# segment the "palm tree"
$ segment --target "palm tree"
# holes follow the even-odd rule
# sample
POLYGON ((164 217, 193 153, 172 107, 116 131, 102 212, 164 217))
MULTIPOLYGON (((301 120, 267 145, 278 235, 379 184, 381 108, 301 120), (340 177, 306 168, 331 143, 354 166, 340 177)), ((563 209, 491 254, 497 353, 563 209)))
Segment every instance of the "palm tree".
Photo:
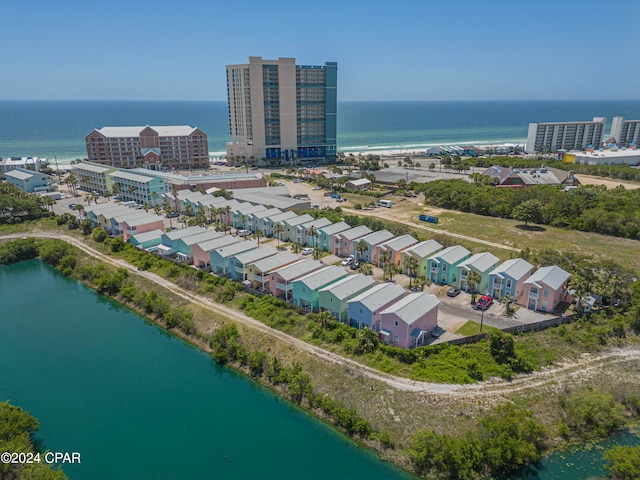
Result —
POLYGON ((119 183, 113 183, 112 188, 112 192, 114 197, 117 199, 120 192, 121 187, 119 183))
POLYGON ((366 325, 363 329, 359 330, 357 336, 358 346, 358 350, 363 354, 375 351, 379 343, 377 334, 366 325))
POLYGON ((174 205, 173 207, 175 211, 180 211, 180 209, 178 207, 178 191, 175 187, 172 187, 171 192, 174 199, 174 205))
POLYGON ((273 228, 273 233, 276 237, 278 241, 277 246, 278 250, 280 246, 280 236, 284 229, 282 225, 283 224, 277 223, 273 228))
POLYGON ((482 281, 482 275, 476 270, 471 270, 467 275, 467 290, 471 291, 472 297, 472 301, 471 299, 472 304, 475 304, 475 300, 476 288, 482 281))
POLYGON ((79 203, 74 206, 74 211, 75 209, 78 213, 78 218, 80 218, 80 211, 83 210, 84 206, 83 205, 79 203))
POLYGON ((159 196, 157 192, 152 192, 151 194, 151 198, 152 196, 154 207, 158 202, 158 196, 159 196))
POLYGON ((387 276, 388 276, 390 281, 392 281, 393 277, 398 271, 397 267, 394 263, 390 262, 389 262, 385 264, 383 271, 383 279, 387 276))
MULTIPOLYGON (((316 244, 317 240, 316 236, 318 232, 316 228, 312 225, 306 230, 307 237, 312 237, 313 239, 313 243, 314 251, 317 250, 316 244)), ((306 244, 306 237, 305 239, 305 246, 306 244)))
POLYGON ((408 255, 405 259, 403 263, 403 268, 410 280, 409 284, 409 288, 411 291, 412 283, 412 278, 415 274, 419 266, 418 261, 412 255, 408 255))
POLYGON ((257 242, 259 248, 260 246, 260 239, 262 235, 262 230, 260 229, 256 229, 253 234, 256 239, 257 237, 257 242))
POLYGON ((292 252, 296 254, 298 254, 300 253, 302 249, 302 245, 298 242, 293 242, 291 245, 292 252))
POLYGON ((325 311, 318 313, 318 319, 323 329, 328 327, 333 321, 334 319, 330 312, 326 311, 325 311))
POLYGON ((391 253, 387 250, 385 250, 380 253, 378 260, 378 266, 379 268, 381 264, 384 269, 391 257, 391 253))
POLYGON ((246 230, 246 226, 247 216, 244 214, 242 214, 240 218, 240 221, 244 229, 246 230))
POLYGON ((416 287, 419 291, 423 291, 425 285, 430 285, 431 281, 425 276, 417 276, 415 280, 416 287))
POLYGON ((361 240, 356 243, 355 248, 355 249, 358 254, 359 260, 362 260, 362 254, 366 251, 368 251, 369 246, 365 241, 361 240))
POLYGON ((358 273, 362 274, 363 275, 371 275, 373 266, 369 263, 361 263, 358 268, 358 273))
POLYGON ((160 205, 156 203, 153 208, 156 215, 160 215, 161 211, 161 209, 160 205))
POLYGON ((147 214, 150 208, 149 204, 145 201, 142 206, 142 207, 145 211, 147 214))

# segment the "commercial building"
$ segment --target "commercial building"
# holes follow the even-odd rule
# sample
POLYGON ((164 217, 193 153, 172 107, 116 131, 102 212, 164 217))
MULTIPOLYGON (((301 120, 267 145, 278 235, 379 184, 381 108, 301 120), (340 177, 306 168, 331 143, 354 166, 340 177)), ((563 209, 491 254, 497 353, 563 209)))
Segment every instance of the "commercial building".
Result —
POLYGON ((0 173, 5 173, 17 168, 21 168, 40 172, 42 167, 48 165, 47 159, 35 157, 7 157, 5 158, 0 158, 0 173))
POLYGON ((640 150, 632 148, 627 148, 616 150, 601 150, 590 152, 577 152, 579 151, 566 152, 562 157, 563 162, 588 165, 610 165, 617 164, 640 165, 640 150))
POLYGON ((227 143, 227 159, 233 163, 250 163, 254 165, 294 165, 302 163, 328 163, 336 158, 337 62, 327 62, 322 66, 310 66, 296 65, 294 58, 280 58, 276 60, 264 60, 260 57, 250 57, 247 64, 227 65, 226 70, 231 142, 227 143))
POLYGON ((592 121, 574 122, 560 122, 530 123, 525 150, 530 153, 539 152, 555 152, 561 150, 584 150, 588 148, 599 149, 602 145, 604 132, 606 125, 606 118, 602 117, 594 117, 592 121))
POLYGON ((109 174, 115 172, 117 168, 84 161, 74 165, 73 172, 78 184, 79 189, 89 192, 97 192, 101 195, 105 195, 105 192, 112 192, 112 185, 111 178, 109 174))
POLYGON ((133 168, 142 166, 155 170, 201 168, 209 168, 207 135, 199 129, 188 126, 119 126, 96 129, 85 137, 88 161, 120 168, 133 168))
POLYGON ((162 202, 162 196, 166 191, 166 186, 165 181, 161 178, 134 173, 122 170, 118 170, 110 173, 112 188, 115 186, 115 190, 117 190, 117 199, 127 201, 135 201, 141 205, 146 204, 152 207, 162 202))
POLYGON ((51 178, 47 175, 34 171, 22 168, 16 168, 4 174, 4 177, 7 182, 15 186, 26 193, 32 193, 51 192, 51 178))
POLYGON ((617 116, 612 118, 612 123, 610 135, 615 141, 616 144, 621 147, 637 146, 640 141, 640 120, 627 120, 621 116, 617 116))
POLYGON ((150 170, 146 168, 134 169, 134 172, 147 175, 152 175, 164 179, 169 189, 182 190, 190 189, 195 190, 208 190, 213 188, 227 190, 253 188, 265 188, 269 184, 262 174, 257 172, 209 175, 181 175, 163 171, 154 170, 150 170))

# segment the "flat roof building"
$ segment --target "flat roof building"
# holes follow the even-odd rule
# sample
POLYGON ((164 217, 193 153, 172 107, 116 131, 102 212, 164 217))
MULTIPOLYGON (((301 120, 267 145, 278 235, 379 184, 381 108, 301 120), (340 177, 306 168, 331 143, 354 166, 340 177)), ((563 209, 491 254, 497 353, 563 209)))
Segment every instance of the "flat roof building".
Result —
POLYGON ((247 64, 226 65, 231 142, 227 143, 227 159, 237 164, 247 162, 256 165, 293 165, 303 163, 326 163, 336 158, 337 62, 325 62, 324 66, 310 66, 296 65, 294 58, 280 58, 276 60, 264 60, 260 57, 250 57, 247 64))
POLYGON ((572 122, 558 122, 530 123, 528 131, 527 141, 525 149, 528 153, 541 152, 555 152, 561 150, 584 150, 588 148, 599 149, 602 145, 606 121, 606 117, 594 117, 592 121, 572 122))
POLYGON ((640 141, 640 120, 628 120, 621 116, 617 116, 612 118, 612 123, 610 137, 614 138, 617 145, 621 147, 637 146, 640 141))

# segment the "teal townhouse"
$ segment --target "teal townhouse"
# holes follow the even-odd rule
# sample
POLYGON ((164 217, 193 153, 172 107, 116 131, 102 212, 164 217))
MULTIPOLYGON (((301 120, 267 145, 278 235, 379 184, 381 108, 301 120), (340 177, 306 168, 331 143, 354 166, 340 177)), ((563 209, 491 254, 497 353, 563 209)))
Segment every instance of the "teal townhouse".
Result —
POLYGON ((209 268, 211 264, 211 254, 221 248, 238 243, 246 243, 239 238, 231 236, 221 236, 195 244, 192 249, 193 264, 197 267, 202 268, 209 268))
POLYGON ((429 278, 433 283, 447 285, 454 285, 457 277, 457 265, 471 256, 471 252, 460 245, 447 248, 429 257, 428 262, 428 266, 429 278))
POLYGON ((229 258, 229 274, 231 279, 238 282, 244 282, 247 278, 247 271, 248 265, 263 259, 276 255, 279 251, 274 247, 268 246, 264 246, 259 248, 234 255, 229 258))
POLYGON ((248 229, 248 218, 250 214, 255 212, 262 211, 268 209, 263 205, 253 205, 249 203, 245 203, 234 209, 232 213, 232 217, 233 227, 237 229, 248 229))
POLYGON ((176 258, 180 262, 189 264, 193 264, 193 247, 199 243, 205 242, 222 236, 222 234, 213 230, 207 230, 203 232, 180 238, 175 241, 176 258))
POLYGON ((77 180, 79 189, 89 192, 96 192, 104 197, 107 192, 113 195, 111 174, 117 170, 115 167, 84 161, 74 164, 73 173, 77 180))
POLYGON ((317 249, 317 237, 318 229, 332 224, 332 222, 326 218, 323 217, 301 224, 296 227, 296 241, 304 246, 311 246, 317 249), (312 236, 308 234, 310 231, 316 233, 312 236))
POLYGON ((402 273, 406 274, 407 272, 404 266, 408 257, 413 257, 418 263, 418 268, 415 276, 423 276, 426 278, 430 278, 427 270, 429 257, 444 248, 441 244, 434 240, 428 240, 419 243, 401 252, 400 255, 401 259, 400 264, 402 268, 402 273))
POLYGON ((525 287, 525 282, 530 276, 533 269, 533 265, 521 258, 507 260, 489 273, 489 284, 488 295, 500 300, 508 294, 515 303, 522 304, 525 287))
POLYGON ((288 301, 292 301, 292 284, 295 279, 302 277, 309 273, 317 270, 323 267, 322 262, 308 258, 298 261, 273 271, 269 273, 269 290, 272 296, 288 301))
POLYGON ((375 264, 379 266, 379 259, 377 255, 377 247, 386 242, 396 237, 395 235, 386 230, 381 230, 379 231, 373 232, 358 239, 354 240, 350 250, 356 257, 363 261, 375 264), (360 249, 359 245, 367 247, 361 250, 360 249))
POLYGON ((407 234, 395 238, 376 247, 373 254, 379 259, 381 252, 388 252, 389 256, 389 261, 399 267, 401 267, 401 253, 405 250, 419 243, 415 238, 407 234))
POLYGON ((335 234, 333 238, 333 253, 340 257, 344 257, 355 254, 353 248, 356 241, 357 240, 373 232, 366 226, 362 225, 335 234))
POLYGON ((293 217, 282 221, 283 229, 282 238, 285 241, 296 242, 296 227, 303 224, 315 220, 312 216, 308 214, 304 214, 299 216, 293 217))
POLYGON ((458 277, 456 287, 461 290, 470 291, 468 279, 468 276, 471 271, 476 271, 480 276, 481 282, 474 286, 474 291, 483 294, 488 291, 489 273, 496 268, 500 261, 497 257, 489 252, 483 252, 474 255, 461 263, 457 267, 457 273, 458 277))
POLYGON ((4 174, 4 179, 9 183, 13 185, 22 191, 28 193, 33 193, 50 192, 52 188, 52 178, 45 174, 18 167, 5 173, 4 174))
POLYGON ((128 241, 137 248, 143 250, 149 251, 151 252, 157 250, 157 248, 161 243, 163 232, 162 230, 153 230, 146 232, 137 234, 130 237, 128 241))
POLYGON ((359 274, 354 275, 350 275, 343 279, 319 290, 320 298, 319 306, 321 311, 327 311, 340 322, 347 323, 348 319, 348 302, 364 291, 372 287, 376 283, 372 277, 359 274))
POLYGON ((267 217, 277 215, 283 211, 275 207, 248 214, 248 229, 254 232, 258 230, 264 233, 264 221, 267 217))
POLYGON ((193 226, 183 229, 173 230, 162 235, 161 240, 161 245, 158 246, 158 254, 165 256, 169 256, 175 254, 177 251, 177 243, 179 239, 200 233, 207 232, 206 228, 199 226, 193 226))
POLYGON ((319 311, 320 297, 319 290, 336 282, 347 276, 346 270, 335 266, 327 266, 294 280, 292 288, 293 301, 298 307, 308 311, 315 312, 319 311))
POLYGON ((168 191, 160 195, 160 201, 161 205, 165 199, 173 211, 178 212, 182 212, 187 203, 190 203, 192 199, 198 199, 202 197, 202 193, 186 189, 182 190, 178 190, 168 191))
MULTIPOLYGON (((291 211, 286 211, 279 214, 274 215, 263 218, 263 223, 264 227, 263 232, 264 235, 269 237, 274 236, 274 229, 275 225, 280 224, 285 220, 292 218, 297 217, 297 214, 291 211)), ((283 235, 284 234, 280 233, 279 236, 282 241, 283 235)))
POLYGON ((334 252, 333 239, 335 235, 346 230, 352 229, 346 222, 340 222, 335 224, 325 226, 318 229, 318 246, 322 251, 329 252, 334 252))
POLYGON ((113 185, 117 185, 118 195, 118 199, 126 201, 134 201, 141 205, 146 204, 152 207, 157 204, 161 205, 162 196, 166 191, 167 186, 164 179, 126 171, 116 171, 109 174, 113 185))
POLYGON ((406 291, 398 285, 391 283, 380 283, 365 291, 348 302, 348 317, 351 325, 359 329, 366 328, 379 332, 380 330, 380 314, 384 309, 400 299, 406 294, 406 291))
POLYGON ((212 273, 221 276, 227 276, 230 272, 231 265, 230 264, 230 259, 234 256, 249 251, 259 248, 258 247, 257 243, 252 241, 242 241, 219 248, 210 252, 210 268, 212 273))
POLYGON ((284 252, 282 253, 268 257, 253 263, 248 266, 246 274, 246 281, 251 282, 254 289, 258 289, 261 291, 270 292, 269 283, 270 278, 269 274, 273 271, 295 262, 299 260, 299 256, 289 252, 284 252))

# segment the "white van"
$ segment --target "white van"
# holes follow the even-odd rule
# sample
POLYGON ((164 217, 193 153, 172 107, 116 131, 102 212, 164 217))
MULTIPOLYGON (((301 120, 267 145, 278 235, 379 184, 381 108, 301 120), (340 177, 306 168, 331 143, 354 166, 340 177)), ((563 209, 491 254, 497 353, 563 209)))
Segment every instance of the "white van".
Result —
POLYGON ((393 202, 389 200, 378 200, 377 202, 377 206, 380 206, 388 208, 392 208, 393 204, 393 202))

